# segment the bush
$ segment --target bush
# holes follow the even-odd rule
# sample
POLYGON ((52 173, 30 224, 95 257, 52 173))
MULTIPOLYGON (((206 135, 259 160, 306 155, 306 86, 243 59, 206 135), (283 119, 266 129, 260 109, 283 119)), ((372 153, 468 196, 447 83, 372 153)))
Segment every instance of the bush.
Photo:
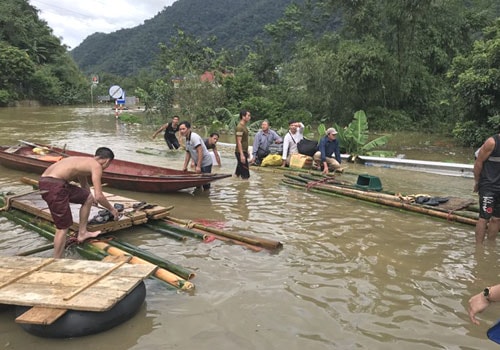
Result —
POLYGON ((457 122, 452 132, 454 137, 460 145, 465 146, 479 147, 485 140, 493 134, 496 129, 491 127, 483 126, 477 127, 477 121, 468 120, 470 121, 457 122))
POLYGON ((377 107, 369 110, 368 115, 370 115, 369 121, 371 130, 388 131, 396 131, 409 130, 413 129, 413 123, 411 118, 405 111, 399 110, 392 110, 381 107, 377 107))

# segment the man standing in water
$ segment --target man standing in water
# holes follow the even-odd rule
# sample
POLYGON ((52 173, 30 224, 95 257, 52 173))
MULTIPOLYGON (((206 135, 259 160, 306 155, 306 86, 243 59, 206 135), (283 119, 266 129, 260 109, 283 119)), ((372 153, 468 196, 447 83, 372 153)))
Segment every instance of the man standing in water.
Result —
POLYGON ((500 134, 496 134, 486 140, 479 150, 477 157, 474 164, 474 192, 478 192, 479 196, 479 218, 476 224, 475 233, 476 244, 482 244, 486 236, 489 241, 495 241, 500 228, 500 134))
MULTIPOLYGON (((208 151, 202 138, 196 133, 191 131, 191 125, 188 121, 184 121, 179 124, 179 129, 181 136, 185 137, 186 153, 183 167, 183 171, 187 171, 187 168, 191 159, 193 159, 196 173, 208 174, 211 173, 212 167, 212 158, 208 151)), ((210 183, 203 185, 203 190, 208 190, 210 187, 210 183)))
POLYGON ((54 258, 62 258, 64 251, 67 233, 73 222, 70 203, 81 204, 79 215, 79 228, 77 238, 79 242, 98 236, 102 231, 87 231, 87 224, 92 204, 98 203, 110 211, 115 220, 119 220, 119 213, 109 202, 103 194, 101 180, 103 170, 107 168, 115 156, 109 148, 102 147, 96 150, 94 157, 71 157, 65 158, 53 164, 46 169, 39 179, 39 188, 42 192, 42 198, 47 202, 56 230, 54 240, 54 258), (94 188, 94 197, 90 191, 87 176, 91 176, 91 180, 94 188), (77 179, 81 186, 72 185, 68 182, 77 179))
POLYGON ((249 169, 248 154, 248 143, 249 132, 246 124, 250 121, 251 117, 250 112, 246 110, 242 110, 240 113, 240 121, 235 130, 235 135, 236 143, 235 154, 237 161, 237 165, 235 173, 236 176, 246 180, 250 177, 249 169))
POLYGON ((170 150, 177 149, 181 146, 180 145, 176 135, 179 129, 179 116, 174 116, 171 122, 163 125, 157 130, 155 132, 152 137, 154 139, 161 131, 165 131, 164 134, 164 138, 170 150))

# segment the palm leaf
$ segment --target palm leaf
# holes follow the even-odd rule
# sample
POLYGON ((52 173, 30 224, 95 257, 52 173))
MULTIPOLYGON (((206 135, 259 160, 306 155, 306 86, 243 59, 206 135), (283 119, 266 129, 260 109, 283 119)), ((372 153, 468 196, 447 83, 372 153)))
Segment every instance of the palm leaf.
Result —
POLYGON ((348 129, 351 130, 354 138, 358 144, 363 145, 367 141, 368 135, 368 124, 366 115, 364 111, 360 110, 355 113, 353 121, 349 125, 348 129))
POLYGON ((389 140, 389 136, 388 135, 384 135, 384 136, 379 137, 367 143, 361 147, 361 149, 363 152, 367 152, 377 147, 379 147, 385 145, 388 141, 389 140))

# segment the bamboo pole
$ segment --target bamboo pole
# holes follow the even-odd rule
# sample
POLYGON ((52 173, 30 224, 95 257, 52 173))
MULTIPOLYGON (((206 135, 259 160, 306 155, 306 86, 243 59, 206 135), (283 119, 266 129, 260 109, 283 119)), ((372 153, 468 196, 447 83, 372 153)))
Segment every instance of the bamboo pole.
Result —
POLYGON ((146 223, 142 225, 154 231, 161 233, 167 236, 180 241, 184 241, 187 239, 186 237, 175 232, 173 232, 161 227, 147 223, 146 223))
MULTIPOLYGON (((164 281, 177 288, 184 290, 190 290, 194 289, 194 284, 171 272, 158 266, 153 275, 158 278, 164 281)), ((102 250, 112 255, 117 256, 125 256, 130 254, 120 249, 102 241, 92 241, 89 243, 102 250)), ((148 261, 134 256, 133 255, 129 263, 136 264, 152 264, 148 261)))
POLYGON ((205 241, 206 241, 208 237, 205 233, 203 233, 175 225, 172 224, 167 222, 167 221, 163 219, 161 220, 150 220, 150 225, 168 230, 174 231, 180 234, 181 234, 205 241))
POLYGON ((48 250, 53 249, 53 243, 51 243, 39 247, 24 251, 19 252, 15 255, 18 256, 27 256, 44 251, 48 250))
POLYGON ((237 240, 215 234, 216 233, 208 233, 202 230, 195 228, 188 229, 184 226, 180 226, 180 224, 164 218, 161 221, 166 225, 167 225, 173 230, 179 230, 179 232, 185 232, 189 231, 195 234, 199 234, 203 236, 203 241, 208 242, 213 239, 217 239, 225 242, 229 242, 238 245, 242 246, 253 251, 258 252, 262 251, 265 248, 261 246, 257 246, 237 240))
MULTIPOLYGON (((357 193, 351 190, 344 189, 331 186, 327 188, 324 186, 315 186, 315 189, 325 192, 330 192, 345 196, 346 196, 367 201, 384 205, 402 209, 415 212, 445 219, 448 221, 454 221, 475 226, 477 220, 453 214, 416 206, 411 204, 390 200, 383 198, 368 196, 364 194, 357 193)), ((282 181, 287 184, 286 178, 282 181)), ((292 185, 299 186, 296 182, 292 185)), ((303 184, 302 187, 306 187, 303 184)))
MULTIPOLYGON (((377 198, 381 198, 389 200, 393 200, 399 202, 405 202, 404 196, 400 195, 391 194, 371 191, 367 191, 356 189, 351 186, 346 187, 342 185, 337 185, 329 183, 317 183, 309 187, 310 182, 308 182, 305 187, 309 189, 312 187, 318 188, 322 190, 328 191, 330 189, 341 191, 347 193, 354 193, 377 198)), ((477 219, 477 214, 473 211, 461 209, 452 210, 431 206, 425 205, 420 205, 418 206, 431 210, 439 211, 448 214, 456 214, 463 217, 473 219, 477 219)), ((287 176, 285 177, 303 182, 303 179, 310 178, 301 175, 302 179, 298 177, 294 176, 287 176)), ((410 204, 409 202, 406 203, 410 204)))
MULTIPOLYGON (((54 227, 46 225, 39 219, 14 209, 8 212, 1 212, 0 214, 23 226, 36 232, 48 239, 53 240, 55 232, 54 227), (40 226, 31 222, 29 222, 34 219, 39 220, 40 222, 40 226), (42 228, 43 225, 49 227, 42 228)), ((162 267, 158 267, 157 272, 154 276, 163 281, 177 288, 188 290, 195 288, 193 284, 162 267), (179 281, 175 281, 176 277, 179 281)), ((87 241, 82 244, 76 246, 76 248, 81 255, 96 260, 101 260, 107 255, 111 253, 98 247, 100 246, 87 241)), ((152 263, 144 259, 134 256, 130 263, 152 263)), ((193 273, 187 273, 187 276, 194 277, 193 273)), ((125 253, 117 255, 125 255, 126 251, 119 249, 125 253)), ((167 261, 163 260, 163 263, 169 265, 167 261)), ((0 197, 0 205, 2 200, 0 197)), ((140 250, 137 246, 136 250, 140 250)), ((120 248, 112 247, 116 249, 120 248)), ((131 255, 127 253, 126 255, 131 255)))
POLYGON ((257 246, 261 246, 268 249, 276 249, 282 247, 282 243, 278 241, 271 240, 258 237, 252 237, 245 235, 226 232, 221 230, 195 223, 189 220, 184 220, 168 216, 165 219, 169 220, 176 223, 183 224, 189 227, 193 227, 208 232, 236 240, 253 245, 257 246))
POLYGON ((111 245, 123 250, 126 252, 148 261, 156 265, 172 272, 176 274, 185 279, 189 280, 195 277, 195 273, 188 270, 181 266, 167 260, 163 258, 159 257, 152 253, 145 251, 142 249, 128 243, 116 240, 117 239, 111 239, 106 242, 111 245))

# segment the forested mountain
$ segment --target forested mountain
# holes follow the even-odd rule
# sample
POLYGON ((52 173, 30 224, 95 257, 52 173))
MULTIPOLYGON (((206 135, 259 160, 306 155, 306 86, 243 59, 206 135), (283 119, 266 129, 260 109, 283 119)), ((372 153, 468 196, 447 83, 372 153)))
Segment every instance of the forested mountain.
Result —
POLYGON ((88 37, 76 48, 71 53, 75 61, 85 73, 100 72, 106 72, 121 75, 130 75, 142 68, 150 66, 151 62, 158 50, 158 43, 168 44, 171 38, 177 34, 178 27, 187 33, 201 39, 218 38, 215 47, 231 49, 240 46, 252 45, 255 38, 263 38, 265 25, 274 22, 283 16, 284 9, 292 3, 303 3, 303 0, 179 0, 172 5, 165 8, 153 18, 134 28, 124 29, 108 34, 96 33, 88 37))
POLYGON ((77 103, 83 99, 83 92, 87 90, 85 79, 64 46, 57 37, 53 35, 52 29, 42 20, 38 16, 38 11, 25 0, 1 0, 0 5, 0 77, 0 106, 12 105, 21 100, 37 100, 44 104, 66 104, 77 103))

